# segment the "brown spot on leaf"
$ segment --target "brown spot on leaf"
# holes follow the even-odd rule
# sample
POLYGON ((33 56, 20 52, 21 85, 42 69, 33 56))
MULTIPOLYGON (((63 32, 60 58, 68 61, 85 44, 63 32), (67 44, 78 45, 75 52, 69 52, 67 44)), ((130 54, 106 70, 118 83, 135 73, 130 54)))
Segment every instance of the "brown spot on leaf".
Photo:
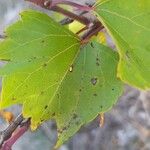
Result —
POLYGON ((96 61, 96 65, 99 66, 100 64, 100 60, 97 56, 96 61))
POLYGON ((48 65, 45 63, 44 62, 43 67, 46 67, 48 65))
POLYGON ((60 95, 58 93, 57 96, 58 100, 60 97, 60 95))
POLYGON ((98 95, 95 93, 92 95, 96 97, 98 95))
POLYGON ((74 113, 72 118, 75 119, 78 117, 77 114, 74 113))
POLYGON ((47 105, 43 108, 46 109, 48 108, 48 105, 47 105))
POLYGON ((43 95, 44 94, 44 90, 43 92, 42 90, 40 94, 43 95))
POLYGON ((92 42, 90 43, 92 44, 90 44, 92 48, 95 48, 92 42))
POLYGON ((98 79, 94 77, 94 78, 91 79, 91 83, 94 85, 96 85, 98 81, 98 79))
POLYGON ((74 123, 78 126, 80 123, 80 121, 76 121, 78 122, 74 123))
POLYGON ((95 63, 97 64, 95 65, 100 66, 100 63, 98 62, 95 63))
POLYGON ((51 114, 53 115, 51 116, 55 116, 55 112, 51 114))
POLYGON ((57 129, 57 132, 61 134, 62 132, 63 134, 63 130, 61 129, 57 129))
POLYGON ((63 127, 62 130, 62 131, 67 130, 67 127, 63 127))
POLYGON ((12 97, 12 100, 15 101, 17 99, 14 97, 12 97))
POLYGON ((128 59, 130 58, 128 49, 125 54, 128 59))

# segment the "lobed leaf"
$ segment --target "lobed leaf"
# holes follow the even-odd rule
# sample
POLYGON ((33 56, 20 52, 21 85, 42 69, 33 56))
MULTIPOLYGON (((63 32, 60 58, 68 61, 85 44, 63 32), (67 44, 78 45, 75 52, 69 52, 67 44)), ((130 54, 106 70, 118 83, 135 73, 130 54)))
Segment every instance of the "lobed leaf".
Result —
POLYGON ((122 94, 122 83, 118 80, 116 76, 118 60, 118 54, 110 49, 98 43, 93 41, 93 42, 82 48, 79 55, 76 59, 70 71, 66 76, 53 102, 52 101, 52 106, 48 113, 52 114, 53 113, 57 123, 58 127, 58 139, 57 146, 59 146, 76 132, 80 129, 81 126, 88 123, 96 117, 99 113, 103 113, 111 109, 113 105, 117 102, 118 97, 122 94))
POLYGON ((54 21, 48 16, 42 13, 30 10, 25 12, 21 13, 21 20, 9 27, 6 31, 7 39, 3 41, 0 45, 0 59, 8 61, 8 62, 4 67, 0 69, 0 73, 3 77, 3 84, 0 103, 0 109, 7 107, 13 104, 23 104, 23 111, 24 117, 32 117, 32 129, 34 129, 42 122, 46 120, 40 117, 43 112, 46 108, 51 109, 51 103, 65 76, 70 66, 73 62, 76 57, 79 50, 80 44, 80 40, 71 32, 60 25, 54 21))
POLYGON ((99 113, 103 113, 109 110, 116 102, 122 91, 122 83, 116 76, 118 60, 118 56, 117 53, 106 47, 94 41, 79 50, 80 44, 80 39, 67 29, 61 26, 45 14, 30 10, 21 13, 22 20, 9 27, 6 31, 7 39, 0 43, 0 59, 8 62, 0 69, 0 73, 3 79, 3 84, 0 103, 0 109, 7 107, 14 104, 23 104, 23 115, 27 118, 31 117, 31 128, 35 129, 43 122, 50 119, 55 119, 58 127, 58 139, 57 146, 59 146, 80 129, 80 127, 94 119, 99 113))
POLYGON ((125 82, 133 86, 143 89, 149 89, 150 87, 150 31, 150 1, 148 0, 113 0, 103 0, 96 3, 95 8, 96 8, 95 13, 107 29, 114 40, 116 44, 119 51, 120 57, 120 59, 118 67, 118 77, 119 77, 125 82))

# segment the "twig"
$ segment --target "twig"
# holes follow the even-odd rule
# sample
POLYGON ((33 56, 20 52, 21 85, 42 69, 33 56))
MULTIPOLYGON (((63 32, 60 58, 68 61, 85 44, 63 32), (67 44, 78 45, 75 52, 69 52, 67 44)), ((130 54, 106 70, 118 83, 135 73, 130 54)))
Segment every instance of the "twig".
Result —
POLYGON ((81 10, 86 11, 91 11, 93 8, 92 9, 91 5, 83 5, 67 0, 26 0, 24 1, 28 1, 38 5, 45 8, 46 7, 51 8, 49 7, 53 7, 59 4, 63 4, 73 6, 71 7, 75 7, 81 10))
POLYGON ((25 0, 31 2, 46 9, 60 13, 66 16, 67 17, 71 18, 71 19, 79 21, 81 23, 86 25, 90 23, 89 19, 83 16, 79 16, 73 13, 58 6, 53 6, 51 1, 51 3, 48 1, 47 3, 43 0, 25 0))
MULTIPOLYGON (((75 20, 67 17, 63 19, 59 22, 61 25, 66 25, 71 23, 75 20)), ((87 13, 86 11, 83 11, 79 13, 76 15, 81 16, 87 13)))
POLYGON ((19 127, 14 134, 6 141, 4 143, 2 146, 2 148, 0 150, 11 150, 12 147, 15 142, 27 131, 30 125, 30 119, 27 119, 26 122, 25 121, 21 127, 20 125, 20 129, 19 127))
POLYGON ((82 39, 81 43, 83 44, 88 42, 92 36, 97 35, 99 31, 100 31, 104 28, 102 24, 99 22, 94 22, 96 23, 92 23, 94 24, 85 32, 81 38, 82 39))
POLYGON ((67 25, 73 22, 75 20, 67 17, 63 19, 59 22, 61 25, 67 25))
POLYGON ((27 1, 31 2, 41 7, 45 8, 45 0, 24 0, 27 1))
POLYGON ((16 129, 21 123, 24 119, 23 118, 22 114, 20 114, 14 121, 13 123, 8 126, 5 130, 1 132, 0 137, 0 149, 2 147, 3 143, 11 137, 13 133, 16 129))
POLYGON ((87 19, 87 18, 83 16, 79 16, 73 13, 58 6, 55 6, 50 9, 51 10, 52 10, 60 13, 72 19, 79 21, 81 23, 86 25, 90 23, 89 19, 87 19))
POLYGON ((89 28, 89 26, 86 26, 82 28, 82 29, 75 33, 78 35, 80 34, 89 28))
POLYGON ((75 7, 79 9, 80 10, 86 11, 90 11, 94 8, 87 6, 89 5, 82 5, 71 1, 65 0, 52 0, 52 1, 51 5, 54 6, 58 5, 59 4, 63 4, 75 7))

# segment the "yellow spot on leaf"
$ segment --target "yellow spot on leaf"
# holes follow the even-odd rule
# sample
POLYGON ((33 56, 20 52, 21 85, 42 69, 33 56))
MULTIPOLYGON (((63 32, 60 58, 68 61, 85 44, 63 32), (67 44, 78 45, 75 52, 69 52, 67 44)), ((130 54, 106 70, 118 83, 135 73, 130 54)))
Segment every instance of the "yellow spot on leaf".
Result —
POLYGON ((99 42, 102 44, 106 44, 106 37, 104 32, 99 32, 97 36, 98 39, 98 43, 99 42))

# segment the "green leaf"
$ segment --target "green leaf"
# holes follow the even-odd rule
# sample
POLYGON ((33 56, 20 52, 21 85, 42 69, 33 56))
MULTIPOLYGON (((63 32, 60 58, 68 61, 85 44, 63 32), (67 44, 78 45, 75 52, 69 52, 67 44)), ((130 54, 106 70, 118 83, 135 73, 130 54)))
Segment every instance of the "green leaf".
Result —
POLYGON ((67 72, 74 61, 79 51, 80 44, 80 40, 71 32, 60 25, 54 21, 47 15, 39 12, 30 10, 25 12, 21 13, 21 20, 9 27, 6 31, 7 39, 0 43, 0 59, 8 61, 8 62, 2 69, 1 67, 0 73, 3 77, 3 84, 0 103, 0 109, 7 107, 13 104, 23 104, 23 111, 24 117, 32 117, 32 129, 35 129, 39 124, 47 119, 52 118, 49 115, 48 118, 42 118, 41 116, 45 109, 51 109, 51 104, 62 82, 65 77, 67 72))
POLYGON ((27 118, 31 117, 31 128, 34 129, 43 122, 50 119, 55 119, 57 123, 59 132, 57 146, 59 146, 76 132, 83 125, 94 119, 99 113, 103 113, 107 111, 116 103, 117 99, 122 93, 122 85, 121 81, 117 79, 116 74, 117 71, 118 57, 117 53, 99 43, 93 42, 84 47, 79 52, 80 40, 71 32, 69 30, 62 27, 51 19, 46 15, 35 11, 26 11, 21 14, 22 20, 13 25, 6 30, 7 39, 0 43, 0 59, 9 62, 1 68, 0 73, 3 78, 3 84, 0 103, 0 109, 7 107, 14 104, 23 104, 23 115, 27 118))
POLYGON ((52 102, 52 106, 50 110, 49 109, 49 114, 53 114, 58 126, 58 138, 57 147, 59 146, 76 132, 79 130, 82 125, 86 124, 95 118, 99 113, 103 113, 109 110, 116 102, 118 98, 122 92, 122 83, 116 78, 118 59, 118 54, 110 49, 96 42, 93 42, 82 48, 79 55, 76 59, 72 67, 65 78, 61 85, 55 98, 52 102))
POLYGON ((114 40, 116 44, 119 51, 120 57, 120 59, 118 69, 118 77, 119 77, 125 82, 136 87, 143 89, 149 89, 150 87, 150 32, 150 0, 104 0, 102 1, 101 1, 95 5, 96 11, 95 13, 107 29, 114 40))

